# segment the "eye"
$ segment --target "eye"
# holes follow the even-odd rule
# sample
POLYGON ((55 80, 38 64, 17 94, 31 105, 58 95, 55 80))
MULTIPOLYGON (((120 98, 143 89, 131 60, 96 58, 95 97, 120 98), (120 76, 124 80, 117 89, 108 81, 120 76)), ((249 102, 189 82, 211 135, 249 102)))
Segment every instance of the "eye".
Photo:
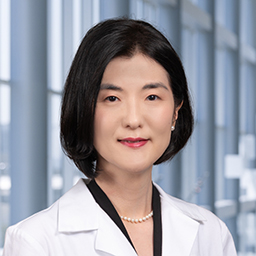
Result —
POLYGON ((146 98, 150 101, 154 101, 160 98, 156 95, 150 95, 146 98))
POLYGON ((118 100, 119 99, 115 96, 108 96, 105 100, 110 102, 114 102, 118 100))

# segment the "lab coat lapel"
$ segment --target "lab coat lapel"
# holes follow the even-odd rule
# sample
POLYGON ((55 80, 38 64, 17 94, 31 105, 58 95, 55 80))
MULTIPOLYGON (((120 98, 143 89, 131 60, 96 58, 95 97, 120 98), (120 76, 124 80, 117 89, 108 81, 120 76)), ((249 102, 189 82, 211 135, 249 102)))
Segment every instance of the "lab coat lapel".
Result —
POLYGON ((162 205, 163 212, 162 217, 164 225, 163 226, 163 255, 170 255, 172 252, 172 255, 179 255, 186 256, 190 255, 194 242, 196 238, 199 227, 200 224, 196 221, 183 214, 181 214, 178 210, 174 208, 169 208, 165 206, 166 202, 163 202, 162 205))
MULTIPOLYGON (((100 217, 100 221, 96 239, 95 249, 97 250, 106 252, 112 255, 118 256, 122 255, 123 256, 135 256, 137 255, 135 251, 127 239, 121 231, 112 220, 109 216, 104 213, 106 212, 101 212, 100 217)), ((99 209, 102 211, 104 210, 99 209)))
POLYGON ((100 207, 95 201, 93 197, 85 185, 83 180, 79 180, 77 184, 59 200, 58 225, 58 231, 63 233, 78 232, 85 232, 85 240, 87 235, 94 234, 97 230, 95 237, 95 250, 102 251, 114 256, 136 256, 137 254, 126 238, 120 230, 110 218, 100 207))
POLYGON ((178 200, 171 197, 163 191, 160 187, 156 185, 160 193, 161 199, 162 217, 162 221, 163 225, 162 228, 163 236, 162 255, 176 255, 189 256, 190 254, 197 236, 198 231, 201 224, 205 219, 202 215, 193 213, 193 216, 186 210, 181 201, 179 202, 178 200))
POLYGON ((59 201, 58 222, 58 232, 78 232, 94 230, 98 229, 99 223, 99 219, 98 206, 94 200, 92 196, 85 185, 81 178, 76 185, 62 197, 61 197, 59 201))

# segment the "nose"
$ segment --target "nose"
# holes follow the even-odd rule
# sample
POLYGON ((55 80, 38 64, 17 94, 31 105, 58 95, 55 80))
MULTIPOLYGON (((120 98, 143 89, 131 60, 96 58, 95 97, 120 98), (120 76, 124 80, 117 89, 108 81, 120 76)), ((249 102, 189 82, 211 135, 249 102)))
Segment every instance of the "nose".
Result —
POLYGON ((134 129, 141 128, 143 124, 143 113, 142 108, 139 104, 134 101, 131 101, 125 105, 125 107, 123 115, 123 126, 126 128, 134 129))

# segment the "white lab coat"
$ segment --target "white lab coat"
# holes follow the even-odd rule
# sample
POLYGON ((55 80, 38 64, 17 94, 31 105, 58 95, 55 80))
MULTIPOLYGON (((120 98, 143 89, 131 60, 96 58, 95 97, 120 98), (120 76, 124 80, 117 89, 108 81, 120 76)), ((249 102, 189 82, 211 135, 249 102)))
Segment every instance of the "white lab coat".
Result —
MULTIPOLYGON (((120 230, 103 210, 99 206, 81 179, 76 185, 49 208, 36 214, 25 220, 13 226, 9 227, 6 233, 6 237, 3 256, 97 256, 136 256, 136 253, 126 238, 120 230)), ((161 198, 163 239, 162 255, 185 256, 237 256, 231 235, 223 222, 210 212, 195 205, 190 204, 167 195, 163 190, 156 185, 160 193, 161 198)))

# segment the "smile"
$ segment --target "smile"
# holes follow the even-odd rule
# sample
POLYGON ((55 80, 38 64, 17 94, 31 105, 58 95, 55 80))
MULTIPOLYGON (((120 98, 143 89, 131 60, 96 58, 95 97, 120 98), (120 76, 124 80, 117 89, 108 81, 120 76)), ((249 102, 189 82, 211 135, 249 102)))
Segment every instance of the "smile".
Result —
POLYGON ((140 138, 125 138, 117 141, 121 142, 120 143, 126 146, 133 148, 139 148, 145 145, 148 141, 148 139, 140 138))

